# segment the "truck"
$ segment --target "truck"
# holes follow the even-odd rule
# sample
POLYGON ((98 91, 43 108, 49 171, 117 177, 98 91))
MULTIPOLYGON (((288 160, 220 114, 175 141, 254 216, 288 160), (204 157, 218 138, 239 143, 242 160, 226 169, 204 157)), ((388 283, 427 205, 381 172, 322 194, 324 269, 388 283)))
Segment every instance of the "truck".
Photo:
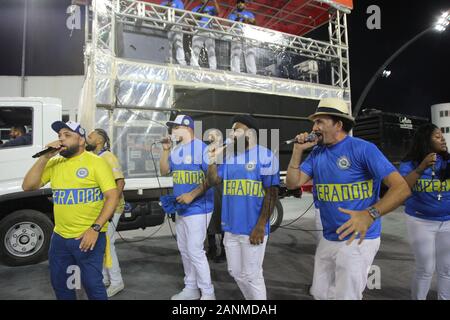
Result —
MULTIPOLYGON (((22 190, 22 180, 35 161, 31 156, 43 149, 46 144, 57 139, 57 134, 50 128, 53 122, 62 119, 62 110, 61 101, 56 98, 40 97, 12 98, 0 98, 0 126, 5 133, 13 126, 24 126, 32 138, 31 144, 4 148, 0 148, 0 167, 2 168, 0 176, 0 261, 9 266, 16 266, 33 264, 46 260, 50 241, 54 226, 52 191, 49 185, 45 186, 39 190, 26 192, 22 190)), ((166 215, 159 204, 159 197, 172 191, 172 181, 170 177, 141 178, 127 177, 124 193, 126 207, 117 227, 117 231, 123 231, 141 229, 161 225, 165 220, 166 215)), ((280 225, 283 215, 282 204, 278 201, 271 219, 271 230, 274 231, 280 225)), ((220 210, 221 197, 216 188, 215 200, 219 205, 215 207, 220 210)))
MULTIPOLYGON (((118 225, 118 232, 161 225, 166 216, 159 205, 159 197, 172 191, 171 177, 160 177, 158 165, 160 149, 157 142, 168 132, 165 123, 180 113, 190 114, 197 121, 203 120, 203 130, 217 128, 223 132, 230 127, 230 117, 239 114, 250 114, 257 118, 261 128, 271 131, 275 139, 265 144, 279 156, 282 176, 289 161, 292 146, 281 144, 273 150, 273 142, 286 141, 313 127, 307 117, 316 109, 319 100, 325 97, 341 98, 350 104, 351 98, 347 14, 352 10, 352 1, 346 0, 322 1, 308 0, 300 6, 296 1, 291 4, 298 17, 289 21, 289 29, 281 18, 279 23, 274 23, 273 16, 286 14, 287 7, 278 4, 266 5, 256 13, 257 26, 229 20, 225 16, 215 17, 190 11, 195 4, 191 0, 184 10, 158 5, 159 1, 120 0, 73 0, 67 10, 70 16, 67 21, 75 35, 84 15, 83 64, 84 83, 74 121, 80 122, 85 129, 101 128, 107 131, 113 143, 113 150, 122 166, 126 183, 124 192, 126 207, 118 225), (254 48, 257 74, 230 71, 230 48, 234 41, 254 48), (194 36, 206 33, 216 43, 217 69, 210 68, 205 50, 200 51, 199 66, 193 66, 190 47, 194 36), (187 65, 178 65, 170 34, 181 33, 187 65), (328 40, 317 40, 305 36, 310 32, 328 23, 328 40)), ((23 192, 21 188, 23 178, 33 163, 32 155, 43 149, 47 143, 56 139, 56 135, 50 128, 51 123, 62 118, 62 102, 54 98, 0 98, 0 129, 4 140, 10 127, 17 124, 25 126, 32 139, 31 145, 0 149, 0 261, 11 266, 32 264, 46 259, 54 222, 51 189, 47 186, 37 191, 23 192)), ((271 233, 279 227, 283 218, 283 208, 279 200, 270 219, 271 233)), ((301 197, 301 191, 288 192, 285 186, 280 184, 280 199, 287 196, 301 197)), ((40 14, 52 13, 38 21, 53 21, 53 11, 40 10, 40 14)), ((216 209, 220 210, 220 192, 215 190, 216 209)), ((66 51, 71 67, 74 60, 71 49, 66 51)), ((55 50, 40 45, 38 51, 55 50)), ((41 25, 33 23, 33 30, 38 30, 41 25)), ((67 48, 80 47, 71 43, 67 48)), ((22 75, 22 87, 27 83, 22 75)), ((52 25, 61 25, 56 19, 52 25)), ((241 58, 242 70, 246 66, 241 58)), ((38 56, 48 56, 47 51, 38 56)), ((226 3, 227 10, 233 7, 226 3)))

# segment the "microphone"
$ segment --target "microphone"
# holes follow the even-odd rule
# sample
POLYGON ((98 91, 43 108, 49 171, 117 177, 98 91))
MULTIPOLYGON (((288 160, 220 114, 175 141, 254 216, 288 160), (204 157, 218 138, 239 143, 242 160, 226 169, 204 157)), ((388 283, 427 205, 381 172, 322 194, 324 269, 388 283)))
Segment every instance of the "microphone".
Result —
MULTIPOLYGON (((233 139, 229 138, 227 138, 222 145, 217 146, 220 147, 226 147, 234 143, 233 139)), ((209 145, 213 144, 216 141, 213 139, 211 139, 206 142, 209 145)))
MULTIPOLYGON (((431 168, 431 172, 432 178, 433 180, 436 175, 436 169, 435 167, 436 163, 433 163, 431 168)), ((434 155, 435 159, 434 157, 435 160, 435 162, 437 157, 438 156, 434 155)))
POLYGON ((45 154, 46 154, 53 151, 59 150, 60 148, 56 149, 58 148, 49 147, 48 148, 41 151, 33 155, 32 158, 38 158, 45 154))
MULTIPOLYGON (((305 138, 304 142, 312 142, 318 138, 318 134, 314 133, 316 132, 312 132, 305 138)), ((287 144, 288 145, 293 143, 297 143, 297 139, 295 138, 288 140, 283 142, 283 144, 287 144)))
POLYGON ((226 147, 234 143, 234 140, 230 138, 227 138, 222 145, 222 147, 226 147))
POLYGON ((160 143, 168 143, 170 142, 175 143, 179 141, 180 139, 173 136, 168 137, 170 138, 167 137, 163 138, 158 141, 160 143))

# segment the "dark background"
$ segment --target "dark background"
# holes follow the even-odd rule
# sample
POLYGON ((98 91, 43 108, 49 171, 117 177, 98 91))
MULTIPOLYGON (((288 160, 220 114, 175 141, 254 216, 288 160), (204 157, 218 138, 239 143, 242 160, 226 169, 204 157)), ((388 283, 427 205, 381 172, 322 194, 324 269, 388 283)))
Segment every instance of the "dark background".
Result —
MULTIPOLYGON (((349 16, 350 65, 351 71, 352 100, 354 105, 362 90, 373 74, 384 61, 408 40, 435 22, 441 11, 450 8, 450 2, 446 0, 423 1, 391 0, 354 0, 354 11, 349 16), (381 30, 368 30, 365 22, 369 16, 366 12, 368 6, 374 4, 381 7, 381 30)), ((443 33, 434 33, 426 35, 411 46, 387 68, 393 72, 389 78, 378 80, 368 95, 363 108, 376 108, 385 111, 402 113, 412 115, 430 117, 430 106, 437 103, 450 102, 449 76, 450 72, 450 29, 443 33)), ((70 38, 70 32, 66 27, 66 9, 71 0, 40 0, 29 2, 29 12, 27 44, 26 75, 78 75, 83 73, 83 46, 84 30, 75 30, 70 38)), ((21 67, 23 12, 24 0, 0 0, 0 42, 2 46, 0 53, 0 75, 20 75, 21 67)), ((307 36, 315 38, 324 35, 327 39, 327 26, 307 36)))

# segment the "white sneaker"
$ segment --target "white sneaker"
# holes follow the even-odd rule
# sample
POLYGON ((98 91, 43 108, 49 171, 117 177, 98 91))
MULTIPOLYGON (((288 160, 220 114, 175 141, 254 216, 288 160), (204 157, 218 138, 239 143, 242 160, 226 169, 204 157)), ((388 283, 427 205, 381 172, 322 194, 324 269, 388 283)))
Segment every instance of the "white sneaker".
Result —
POLYGON ((171 297, 171 300, 196 300, 200 299, 200 293, 199 289, 194 289, 184 288, 182 291, 175 295, 171 297))
POLYGON ((116 286, 110 285, 107 289, 107 296, 110 297, 114 296, 115 295, 124 289, 124 284, 123 282, 116 286))
POLYGON ((213 293, 211 294, 203 294, 200 299, 201 300, 216 300, 215 294, 213 293))

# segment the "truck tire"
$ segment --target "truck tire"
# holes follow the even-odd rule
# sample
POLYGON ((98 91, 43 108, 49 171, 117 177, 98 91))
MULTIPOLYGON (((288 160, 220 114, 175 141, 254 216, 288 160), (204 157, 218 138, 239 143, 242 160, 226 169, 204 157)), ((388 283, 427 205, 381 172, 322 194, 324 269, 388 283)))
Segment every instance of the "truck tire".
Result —
POLYGON ((41 212, 34 210, 27 209, 14 211, 0 221, 0 261, 10 266, 19 266, 33 264, 46 260, 48 257, 48 251, 50 243, 50 239, 53 231, 53 223, 46 215, 41 212))
POLYGON ((283 207, 279 199, 278 199, 276 203, 275 202, 275 207, 273 212, 270 217, 270 231, 271 233, 277 230, 278 228, 281 224, 283 220, 283 207))

